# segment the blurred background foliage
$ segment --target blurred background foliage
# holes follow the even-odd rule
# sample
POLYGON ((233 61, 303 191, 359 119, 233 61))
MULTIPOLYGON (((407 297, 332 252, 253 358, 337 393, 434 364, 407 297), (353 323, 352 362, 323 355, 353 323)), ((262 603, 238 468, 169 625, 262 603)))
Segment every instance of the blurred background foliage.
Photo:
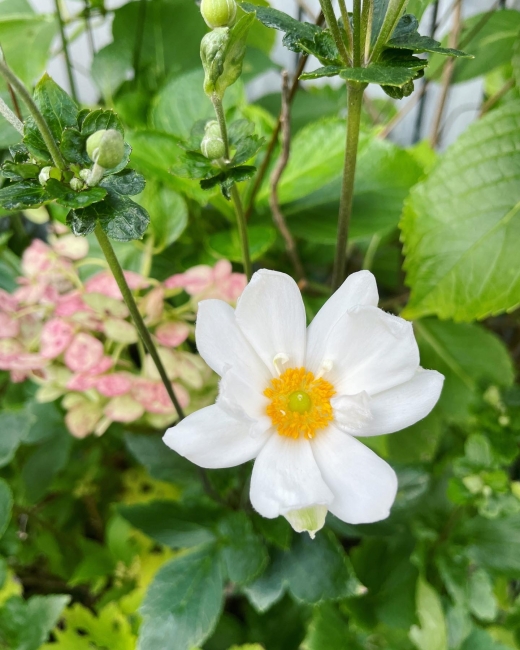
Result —
MULTIPOLYGON (((15 650, 158 650, 249 648, 253 650, 519 650, 520 642, 520 390, 516 382, 520 360, 520 274, 518 270, 520 225, 520 11, 497 2, 490 11, 463 20, 458 41, 476 59, 456 61, 449 82, 455 85, 483 76, 482 116, 445 152, 422 140, 404 148, 391 140, 401 104, 376 96, 366 101, 354 201, 349 270, 370 269, 377 277, 383 308, 414 320, 423 366, 446 375, 444 394, 431 416, 411 428, 391 436, 365 440, 399 472, 400 491, 390 519, 370 526, 349 526, 329 516, 327 528, 313 543, 292 533, 286 521, 264 521, 249 511, 214 508, 205 494, 195 468, 164 448, 159 430, 113 424, 103 436, 76 440, 67 431, 60 402, 37 403, 33 382, 12 383, 7 372, 0 372, 0 648, 15 650), (168 646, 158 646, 157 637, 170 634, 168 646)), ((132 166, 147 178, 147 189, 137 198, 153 217, 144 241, 116 246, 125 269, 142 272, 145 258, 156 280, 225 258, 239 266, 241 255, 232 211, 218 191, 202 192, 197 182, 170 175, 195 122, 212 117, 212 108, 203 91, 198 45, 206 29, 196 4, 190 0, 131 1, 109 11, 100 0, 70 2, 66 29, 72 42, 101 22, 111 20, 113 42, 96 51, 88 74, 97 88, 99 105, 117 111, 132 147, 132 166)), ((345 89, 305 84, 293 102, 291 158, 278 188, 280 205, 298 245, 306 275, 304 296, 310 319, 325 300, 333 258, 344 147, 345 89)), ((0 40, 6 60, 27 84, 34 84, 60 46, 56 13, 36 13, 27 0, 0 0, 0 40)), ((269 142, 280 112, 280 93, 272 92, 251 100, 251 84, 268 71, 278 74, 280 67, 271 57, 276 34, 257 23, 252 30, 243 78, 226 95, 227 116, 251 120, 269 142)), ((279 155, 276 148, 254 198, 254 181, 240 187, 249 208, 251 248, 255 265, 292 273, 291 263, 269 213, 270 171, 279 155)), ((0 215, 0 288, 12 293, 20 272, 20 256, 34 237, 45 238, 47 219, 64 220, 62 210, 50 204, 45 210, 0 215)), ((229 503, 238 501, 245 481, 240 469, 210 472, 211 490, 229 503)), ((2 119, 0 141, 3 159, 20 136, 2 119)), ((434 2, 412 0, 408 9, 430 21, 434 2)), ((442 83, 444 62, 434 57, 426 83, 442 83)), ((10 104, 9 90, 0 84, 1 97, 10 104)), ((89 255, 101 257, 93 240, 89 255)), ((256 161, 261 167, 266 147, 256 161)))

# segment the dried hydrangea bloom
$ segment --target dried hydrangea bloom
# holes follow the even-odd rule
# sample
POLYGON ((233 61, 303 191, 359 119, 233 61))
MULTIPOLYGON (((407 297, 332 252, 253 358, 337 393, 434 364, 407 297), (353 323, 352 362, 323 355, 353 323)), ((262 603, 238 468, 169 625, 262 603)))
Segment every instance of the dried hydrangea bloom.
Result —
POLYGON ((254 459, 250 496, 253 507, 267 519, 285 515, 295 530, 313 534, 323 526, 327 511, 352 524, 375 522, 388 516, 396 495, 397 479, 393 469, 356 438, 396 432, 424 418, 439 400, 444 378, 439 373, 422 369, 411 323, 378 309, 378 293, 374 276, 367 271, 353 274, 326 303, 308 328, 301 294, 295 282, 285 274, 266 270, 256 273, 240 299, 235 311, 226 303, 211 299, 200 304, 196 332, 198 351, 212 369, 222 377, 217 403, 192 414, 163 437, 169 447, 204 468, 228 468, 254 459))

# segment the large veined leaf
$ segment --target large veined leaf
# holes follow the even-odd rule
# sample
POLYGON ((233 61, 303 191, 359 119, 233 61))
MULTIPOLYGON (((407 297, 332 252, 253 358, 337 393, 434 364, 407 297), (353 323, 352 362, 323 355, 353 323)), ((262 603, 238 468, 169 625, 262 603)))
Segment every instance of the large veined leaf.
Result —
POLYGON ((520 102, 511 102, 472 126, 446 154, 426 180, 414 188, 405 208, 401 224, 406 260, 407 283, 412 289, 410 301, 404 312, 404 317, 415 318, 431 314, 460 321, 469 321, 512 310, 520 304, 520 270, 518 266, 518 239, 520 235, 520 102))
POLYGON ((420 622, 420 626, 412 626, 410 633, 410 637, 415 646, 420 650, 448 650, 448 642, 447 627, 440 597, 433 587, 426 582, 423 578, 420 578, 417 587, 417 615, 420 622))

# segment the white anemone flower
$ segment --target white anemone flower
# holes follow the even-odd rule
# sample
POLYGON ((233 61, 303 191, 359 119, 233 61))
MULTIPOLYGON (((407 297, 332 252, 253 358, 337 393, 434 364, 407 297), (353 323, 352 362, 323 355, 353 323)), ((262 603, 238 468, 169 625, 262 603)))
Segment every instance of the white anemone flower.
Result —
POLYGON ((266 518, 286 517, 296 532, 308 531, 312 536, 323 527, 327 511, 349 524, 371 523, 388 517, 397 492, 397 476, 392 468, 356 438, 388 434, 409 427, 429 414, 439 398, 444 378, 439 372, 422 369, 411 323, 378 309, 378 294, 375 278, 368 270, 353 274, 325 304, 307 329, 305 309, 297 283, 285 273, 263 270, 256 273, 242 295, 235 310, 222 300, 207 300, 200 303, 196 331, 197 347, 202 358, 221 378, 217 403, 196 412, 165 433, 164 442, 178 453, 203 468, 230 468, 255 459, 249 497, 254 508, 266 518))

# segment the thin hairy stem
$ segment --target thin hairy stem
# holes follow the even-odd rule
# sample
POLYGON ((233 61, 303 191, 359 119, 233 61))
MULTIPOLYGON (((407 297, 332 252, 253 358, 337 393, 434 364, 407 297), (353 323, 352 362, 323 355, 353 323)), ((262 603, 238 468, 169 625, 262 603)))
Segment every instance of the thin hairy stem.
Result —
POLYGON ((66 163, 63 157, 46 121, 23 82, 19 79, 4 61, 0 61, 0 73, 19 95, 29 110, 35 122, 50 153, 56 167, 60 169, 66 169, 66 163))
MULTIPOLYGON (((234 206, 240 240, 244 270, 249 281, 252 276, 252 264, 250 256, 249 242, 246 217, 239 192, 235 183, 230 191, 232 201, 234 206)), ((225 113, 221 99, 214 93, 212 100, 225 148, 225 158, 228 163, 231 157, 230 152, 230 147, 225 113)))
POLYGON ((354 0, 353 13, 353 31, 354 39, 353 62, 354 67, 361 67, 361 47, 362 49, 361 40, 361 0, 354 0))
POLYGON ((0 96, 0 114, 23 136, 24 132, 23 123, 18 118, 0 96))
POLYGON ((371 42, 374 8, 374 4, 373 0, 364 0, 363 5, 361 19, 361 55, 362 63, 365 64, 368 62, 369 58, 371 42))
POLYGON ((78 100, 76 87, 70 55, 68 40, 65 29, 65 25, 62 13, 60 0, 55 0, 56 13, 60 31, 63 51, 65 59, 71 94, 74 100, 77 104, 78 100))
POLYGON ((341 33, 339 26, 332 4, 331 0, 320 0, 320 4, 328 26, 331 32, 341 57, 346 65, 350 65, 351 60, 341 33))
POLYGON ((356 170, 360 127, 363 99, 365 84, 351 83, 348 87, 348 106, 346 151, 338 225, 336 254, 333 273, 332 286, 333 291, 337 290, 345 279, 346 271, 348 236, 352 211, 355 175, 356 170))
POLYGON ((345 0, 339 0, 339 5, 342 18, 343 25, 347 36, 348 45, 347 49, 348 49, 351 61, 353 57, 354 41, 352 29, 346 5, 345 0))
POLYGON ((184 419, 184 412, 176 396, 159 355, 129 287, 125 277, 124 272, 120 264, 110 241, 108 237, 98 222, 95 229, 95 234, 116 282, 123 296, 124 301, 128 308, 142 340, 156 367, 180 420, 184 419))

